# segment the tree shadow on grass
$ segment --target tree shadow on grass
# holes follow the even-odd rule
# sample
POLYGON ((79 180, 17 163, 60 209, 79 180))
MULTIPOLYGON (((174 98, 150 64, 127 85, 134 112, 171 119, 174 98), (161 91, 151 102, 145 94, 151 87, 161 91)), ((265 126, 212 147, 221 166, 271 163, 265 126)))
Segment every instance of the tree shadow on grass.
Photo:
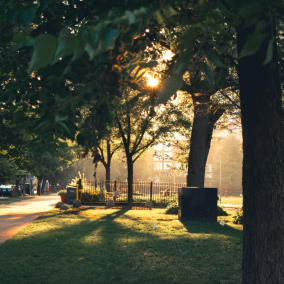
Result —
POLYGON ((242 230, 233 227, 225 224, 224 226, 220 225, 219 222, 209 222, 181 221, 181 222, 188 232, 194 234, 216 234, 220 235, 220 234, 225 236, 232 237, 242 238, 243 233, 242 230))
POLYGON ((93 219, 78 213, 51 213, 36 220, 39 225, 55 225, 51 229, 40 231, 28 227, 15 237, 0 247, 0 260, 2 264, 2 271, 1 276, 4 283, 59 283, 58 279, 64 279, 64 282, 75 283, 109 283, 114 281, 120 283, 219 283, 223 280, 228 283, 239 283, 241 278, 240 267, 240 253, 241 247, 238 237, 233 237, 231 232, 232 228, 219 228, 213 224, 194 222, 183 222, 185 229, 177 222, 157 223, 157 229, 153 229, 153 219, 129 218, 128 210, 118 210, 113 212, 106 210, 103 216, 93 219), (28 230, 32 231, 30 235, 25 236, 28 230), (220 238, 220 232, 226 237, 220 238), (53 219, 49 217, 60 217, 53 219), (13 267, 12 271, 8 267, 13 267))

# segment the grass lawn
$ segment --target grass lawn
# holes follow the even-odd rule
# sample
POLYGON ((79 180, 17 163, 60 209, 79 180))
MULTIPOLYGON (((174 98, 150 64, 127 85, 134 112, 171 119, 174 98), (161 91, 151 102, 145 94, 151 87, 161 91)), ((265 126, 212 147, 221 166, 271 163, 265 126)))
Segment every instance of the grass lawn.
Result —
POLYGON ((217 223, 193 222, 186 222, 180 223, 175 215, 165 215, 162 210, 90 209, 71 209, 64 212, 54 209, 42 216, 26 227, 13 237, 0 245, 0 284, 19 283, 72 283, 148 283, 199 283, 241 283, 242 233, 242 226, 229 224, 223 227, 217 223), (157 229, 152 229, 155 222, 157 229))
POLYGON ((27 200, 36 197, 34 196, 18 196, 20 197, 14 198, 15 197, 4 199, 0 199, 0 205, 5 204, 10 204, 14 202, 18 202, 27 200))
MULTIPOLYGON (((243 203, 243 197, 223 197, 222 195, 221 200, 221 205, 224 204, 240 205, 244 204, 243 203)), ((218 202, 218 205, 220 205, 220 199, 218 202)))

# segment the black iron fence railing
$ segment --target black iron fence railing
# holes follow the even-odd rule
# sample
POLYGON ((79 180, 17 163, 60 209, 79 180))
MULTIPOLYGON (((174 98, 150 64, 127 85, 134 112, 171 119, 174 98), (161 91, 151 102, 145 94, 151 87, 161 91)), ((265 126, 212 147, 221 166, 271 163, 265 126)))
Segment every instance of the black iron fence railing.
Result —
MULTIPOLYGON (((128 183, 123 181, 114 180, 106 181, 86 181, 86 179, 83 183, 83 188, 80 192, 80 198, 83 204, 104 204, 110 199, 114 199, 116 204, 127 204, 128 200, 128 183)), ((152 201, 154 205, 159 206, 165 206, 169 203, 173 201, 177 201, 178 197, 178 188, 187 186, 185 183, 170 183, 154 182, 135 181, 133 184, 133 203, 137 205, 145 203, 147 201, 152 201)))

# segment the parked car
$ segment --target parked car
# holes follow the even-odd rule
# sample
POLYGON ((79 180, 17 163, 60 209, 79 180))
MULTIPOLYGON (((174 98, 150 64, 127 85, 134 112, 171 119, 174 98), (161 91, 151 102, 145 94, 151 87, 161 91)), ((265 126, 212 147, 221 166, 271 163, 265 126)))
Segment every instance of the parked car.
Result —
POLYGON ((8 196, 13 197, 15 192, 14 193, 13 187, 15 186, 11 185, 0 185, 0 196, 8 196))
MULTIPOLYGON (((25 194, 30 194, 28 195, 32 194, 30 192, 30 185, 31 184, 27 183, 25 185, 25 194)), ((24 184, 20 184, 20 187, 23 194, 24 191, 23 190, 24 184)))

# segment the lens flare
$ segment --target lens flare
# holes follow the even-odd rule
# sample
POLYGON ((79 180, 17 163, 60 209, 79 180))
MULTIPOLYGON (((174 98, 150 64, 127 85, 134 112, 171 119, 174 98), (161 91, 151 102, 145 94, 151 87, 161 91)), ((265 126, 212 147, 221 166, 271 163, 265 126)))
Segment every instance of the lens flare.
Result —
POLYGON ((151 77, 148 79, 148 85, 152 87, 156 87, 159 83, 159 80, 157 78, 151 77))

